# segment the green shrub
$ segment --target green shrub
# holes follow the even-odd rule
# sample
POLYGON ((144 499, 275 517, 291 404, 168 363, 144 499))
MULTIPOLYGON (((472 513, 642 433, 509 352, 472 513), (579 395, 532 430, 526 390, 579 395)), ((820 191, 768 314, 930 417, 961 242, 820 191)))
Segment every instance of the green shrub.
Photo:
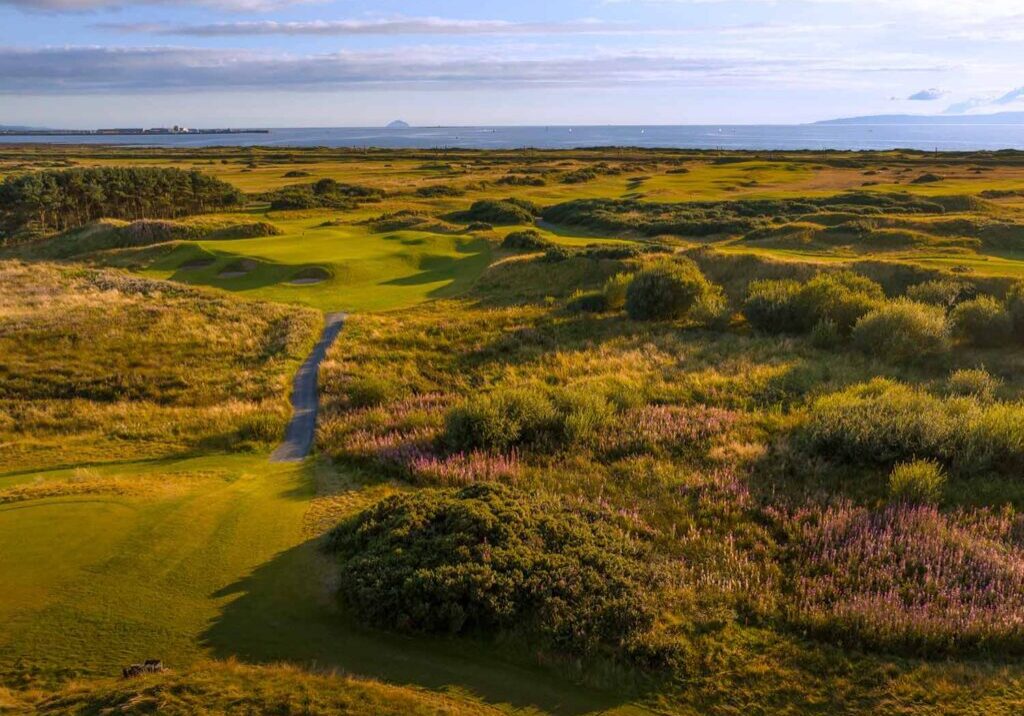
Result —
POLYGON ((628 286, 626 294, 626 310, 631 319, 638 320, 669 320, 682 318, 710 288, 710 284, 694 263, 688 259, 679 259, 660 263, 638 272, 628 286))
POLYGON ((1012 340, 1014 331, 1013 319, 1002 303, 989 296, 982 296, 959 304, 950 313, 950 322, 953 335, 960 340, 979 347, 996 347, 1006 345, 1012 340))
POLYGON ((515 231, 508 234, 503 241, 501 247, 506 250, 523 251, 542 251, 552 246, 552 243, 546 239, 538 232, 532 229, 520 231, 515 231))
POLYGON ((381 376, 371 375, 353 379, 345 386, 350 405, 357 408, 373 407, 392 401, 398 397, 401 391, 400 387, 390 380, 381 376))
POLYGON ((647 541, 618 528, 613 517, 582 508, 577 503, 537 497, 496 485, 477 485, 458 490, 426 490, 392 496, 337 526, 328 537, 327 548, 339 562, 339 594, 346 606, 373 625, 408 632, 492 635, 512 632, 559 652, 583 655, 602 653, 629 658, 632 643, 645 641, 652 631, 657 612, 652 597, 660 582, 647 541))
POLYGON ((958 430, 957 420, 943 400, 905 385, 882 379, 875 379, 869 383, 819 398, 812 406, 802 432, 802 440, 817 453, 855 464, 889 464, 917 456, 939 458, 948 457, 955 448, 954 437, 958 430))
POLYGON ((607 280, 603 288, 606 303, 608 310, 622 310, 625 306, 628 288, 633 279, 634 274, 628 273, 619 273, 607 280))
POLYGON ((697 300, 689 314, 692 319, 703 326, 718 330, 722 330, 728 327, 732 316, 728 300, 722 288, 716 285, 709 285, 709 287, 697 300))
POLYGON ((977 369, 963 369, 953 372, 947 380, 947 393, 954 396, 964 396, 973 397, 985 402, 990 402, 995 399, 995 394, 1002 385, 1002 381, 992 375, 982 368, 977 369))
POLYGON ((532 224, 537 211, 533 205, 527 202, 511 199, 503 200, 480 200, 474 203, 464 216, 467 220, 477 222, 485 222, 496 225, 532 224))
POLYGON ((1011 317, 1015 336, 1018 341, 1024 342, 1024 282, 1019 282, 1010 288, 1007 295, 1007 309, 1011 317))
POLYGON ((798 310, 804 330, 810 330, 821 321, 826 320, 832 321, 843 335, 848 334, 859 319, 881 304, 885 297, 881 285, 849 270, 836 273, 820 273, 802 286, 796 298, 798 310))
POLYGON ((909 287, 906 292, 906 297, 912 301, 939 306, 950 309, 971 291, 969 285, 959 281, 948 279, 937 279, 920 283, 909 287))
POLYGON ((607 300, 603 292, 597 291, 576 291, 570 298, 567 305, 568 310, 575 313, 600 313, 606 311, 608 308, 607 300))
POLYGON ((538 390, 527 388, 500 389, 473 397, 448 412, 445 425, 445 441, 451 447, 457 450, 491 449, 500 450, 519 445, 547 442, 557 428, 558 418, 554 405, 546 394, 538 390))
POLYGON ((754 327, 768 332, 777 333, 799 332, 804 330, 804 322, 797 308, 796 300, 802 285, 795 280, 758 280, 750 283, 747 297, 743 306, 743 314, 754 327))
POLYGON ((943 355, 949 350, 949 334, 945 312, 937 307, 913 302, 906 299, 898 299, 869 313, 858 321, 853 331, 853 341, 858 348, 867 354, 897 363, 907 364, 927 362, 943 355))
POLYGON ((602 432, 610 427, 615 417, 615 407, 603 396, 593 392, 570 391, 562 394, 555 400, 560 417, 562 444, 567 445, 582 445, 592 443, 602 432))
POLYGON ((818 322, 811 331, 811 343, 817 348, 828 350, 837 347, 842 341, 843 337, 834 321, 826 319, 818 322))
POLYGON ((917 460, 910 462, 900 463, 895 466, 889 476, 889 491, 891 498, 897 501, 921 504, 935 503, 939 501, 946 481, 946 476, 941 466, 933 460, 917 460))

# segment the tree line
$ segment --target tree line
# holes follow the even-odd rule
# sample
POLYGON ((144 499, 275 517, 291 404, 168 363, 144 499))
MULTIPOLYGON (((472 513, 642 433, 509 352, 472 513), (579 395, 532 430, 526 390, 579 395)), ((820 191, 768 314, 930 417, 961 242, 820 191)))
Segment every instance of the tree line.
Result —
POLYGON ((43 171, 6 178, 0 185, 0 227, 6 233, 29 229, 44 231, 63 231, 102 218, 133 220, 146 219, 171 219, 194 214, 219 210, 242 203, 243 195, 238 189, 227 183, 199 172, 168 168, 138 167, 99 167, 43 171))

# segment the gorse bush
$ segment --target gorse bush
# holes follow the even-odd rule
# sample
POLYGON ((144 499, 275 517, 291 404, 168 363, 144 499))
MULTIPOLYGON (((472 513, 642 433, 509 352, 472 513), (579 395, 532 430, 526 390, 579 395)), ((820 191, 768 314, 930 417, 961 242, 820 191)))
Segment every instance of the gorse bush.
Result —
POLYGON ((635 274, 627 289, 625 306, 629 317, 635 320, 669 320, 682 318, 712 286, 694 263, 688 259, 677 259, 660 262, 635 274))
POLYGON ((556 651, 585 655, 603 652, 615 656, 629 656, 630 646, 651 631, 656 613, 651 596, 659 581, 646 542, 617 528, 612 517, 552 499, 534 497, 495 485, 478 485, 458 490, 424 491, 390 497, 338 526, 329 536, 326 548, 338 557, 340 596, 346 606, 374 625, 409 632, 497 634, 512 631, 556 651))
POLYGON ((506 250, 525 251, 542 251, 547 249, 552 246, 552 243, 543 237, 540 233, 535 230, 530 229, 522 231, 515 231, 508 234, 503 241, 501 247, 506 250))
POLYGON ((885 300, 881 285, 852 272, 844 271, 836 273, 821 273, 803 284, 790 280, 764 280, 751 282, 743 310, 749 322, 759 329, 776 333, 806 333, 823 321, 830 321, 842 335, 849 334, 857 320, 880 305, 885 300))
POLYGON ((538 209, 529 202, 509 198, 504 200, 480 200, 474 203, 465 214, 465 219, 469 221, 484 222, 497 225, 532 224, 538 209))
POLYGON ((1009 344, 1014 336, 1013 318, 1003 304, 990 296, 981 296, 974 299, 960 303, 951 312, 949 318, 953 335, 958 339, 977 347, 997 347, 1009 344))
POLYGON ((939 307, 914 302, 904 299, 898 299, 868 313, 859 320, 854 328, 852 335, 854 345, 864 353, 896 363, 905 364, 921 363, 933 360, 946 354, 950 349, 949 333, 945 312, 939 307))
POLYGON ((567 307, 569 311, 577 313, 601 313, 608 309, 607 299, 603 292, 599 291, 577 291, 570 297, 567 307))
POLYGON ((935 503, 939 501, 946 481, 946 477, 940 465, 932 460, 915 460, 915 461, 897 464, 889 475, 889 492, 891 497, 897 501, 919 504, 935 503))

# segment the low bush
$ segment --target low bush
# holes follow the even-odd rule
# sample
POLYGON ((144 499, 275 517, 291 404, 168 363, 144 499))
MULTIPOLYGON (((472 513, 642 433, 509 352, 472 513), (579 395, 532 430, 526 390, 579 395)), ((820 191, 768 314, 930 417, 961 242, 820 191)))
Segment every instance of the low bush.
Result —
POLYGON ((558 422, 558 415, 548 394, 535 389, 519 388, 515 389, 499 389, 470 398, 447 413, 445 424, 445 441, 452 449, 467 451, 478 449, 503 450, 513 446, 525 444, 533 445, 549 442, 558 422))
POLYGON ((1018 282, 1007 292, 1007 309, 1010 315, 1013 326, 1015 337, 1018 341, 1024 342, 1024 282, 1018 282))
POLYGON ((858 321, 852 333, 854 345, 867 354, 896 363, 905 364, 922 363, 933 360, 947 353, 950 347, 948 327, 945 312, 938 307, 902 299, 898 299, 870 312, 858 321))
POLYGON ((512 199, 503 200, 481 200, 474 203, 464 215, 465 219, 472 222, 484 222, 494 225, 532 224, 537 213, 537 208, 528 202, 512 199))
POLYGON ((1013 319, 1003 304, 990 296, 982 296, 959 304, 952 311, 949 318, 952 332, 957 339, 978 347, 997 347, 1006 345, 1012 341, 1014 332, 1013 319))
POLYGON ((515 447, 526 447, 538 450, 553 450, 581 444, 595 435, 600 427, 609 425, 614 417, 614 410, 605 398, 568 390, 551 392, 536 388, 503 388, 469 398, 448 411, 445 421, 444 441, 451 448, 458 451, 489 450, 503 451, 515 447))
POLYGON ((1024 467, 1024 405, 1017 403, 986 403, 974 397, 937 397, 920 389, 882 378, 816 399, 798 433, 799 442, 812 452, 846 463, 886 465, 917 459, 933 459, 965 473, 992 471, 1010 474, 1024 467))
POLYGON ((848 335, 858 319, 879 306, 884 301, 884 294, 879 284, 853 272, 845 271, 836 273, 820 273, 802 285, 792 280, 751 282, 743 311, 750 323, 759 329, 777 333, 800 333, 809 331, 823 321, 830 321, 842 335, 848 335))
POLYGON ((400 396, 401 389, 395 382, 382 376, 374 375, 368 375, 352 379, 346 384, 345 388, 349 403, 352 407, 361 408, 378 406, 394 400, 400 396))
POLYGON ((555 651, 584 655, 599 653, 628 657, 631 644, 650 634, 657 614, 652 597, 659 581, 647 542, 618 528, 614 516, 595 513, 574 503, 532 496, 495 485, 477 485, 457 490, 423 491, 392 496, 338 526, 328 537, 327 548, 339 562, 339 593, 345 605, 371 624, 407 632, 491 635, 514 632, 555 651))
POLYGON ((971 290, 970 285, 963 282, 949 279, 935 279, 910 286, 906 292, 906 297, 915 302, 935 305, 950 309, 964 298, 970 296, 971 290))
POLYGON ((694 262, 688 259, 681 259, 662 262, 642 270, 636 274, 627 289, 625 306, 628 314, 633 320, 672 320, 684 317, 703 295, 709 291, 711 286, 694 262))
POLYGON ((506 250, 523 251, 542 251, 547 249, 552 246, 552 243, 546 239, 537 231, 532 229, 520 231, 515 231, 508 234, 503 241, 501 247, 506 250))
POLYGON ((889 494, 895 501, 917 504, 937 503, 940 499, 946 478, 941 466, 933 460, 915 460, 915 461, 897 464, 889 475, 889 494))
POLYGON ((1002 384, 1001 380, 993 376, 983 368, 977 369, 962 369, 954 371, 947 380, 946 390, 949 395, 973 397, 983 402, 990 402, 994 400, 997 392, 1002 384))
POLYGON ((455 197, 463 196, 465 193, 462 189, 450 185, 440 184, 435 185, 425 186, 417 188, 415 192, 416 196, 426 198, 455 197))
POLYGON ((602 291, 577 291, 571 296, 567 305, 567 309, 572 312, 581 313, 600 313, 608 310, 608 305, 606 297, 602 291))
POLYGON ((603 288, 607 309, 612 310, 620 310, 625 307, 628 288, 633 279, 634 275, 630 273, 619 273, 607 280, 603 288))

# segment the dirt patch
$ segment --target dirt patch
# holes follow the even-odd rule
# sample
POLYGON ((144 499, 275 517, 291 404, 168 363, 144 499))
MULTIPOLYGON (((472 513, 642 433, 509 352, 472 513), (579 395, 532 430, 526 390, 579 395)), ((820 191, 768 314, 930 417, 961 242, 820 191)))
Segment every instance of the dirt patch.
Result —
POLYGON ((330 272, 321 267, 310 267, 301 270, 292 277, 289 282, 292 285, 310 285, 320 283, 331 278, 330 272))

